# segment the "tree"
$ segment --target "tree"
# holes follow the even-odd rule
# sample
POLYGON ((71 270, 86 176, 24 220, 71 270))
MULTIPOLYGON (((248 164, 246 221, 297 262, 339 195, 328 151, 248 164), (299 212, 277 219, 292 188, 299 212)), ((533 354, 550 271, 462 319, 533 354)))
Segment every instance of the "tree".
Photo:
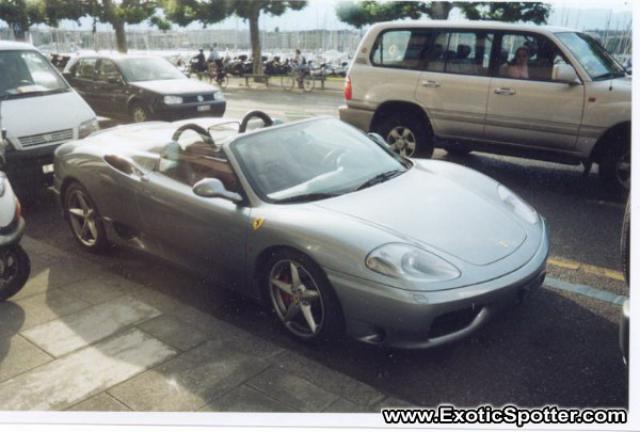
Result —
POLYGON ((251 46, 252 46, 253 69, 253 73, 258 75, 262 74, 261 48, 259 26, 259 18, 261 13, 265 13, 276 16, 282 15, 287 9, 298 10, 303 9, 307 3, 306 1, 292 0, 233 0, 228 2, 227 7, 227 12, 235 15, 249 22, 251 46))
POLYGON ((101 3, 94 3, 100 21, 111 24, 115 32, 117 50, 122 53, 126 53, 128 49, 125 30, 125 24, 137 24, 150 18, 154 15, 158 4, 156 0, 123 0, 116 3, 114 0, 102 0, 101 3))
POLYGON ((44 17, 41 2, 34 0, 0 0, 0 19, 6 22, 9 27, 12 31, 16 40, 25 40, 25 34, 32 25, 44 22, 44 17))
POLYGON ((342 21, 358 28, 381 21, 389 21, 409 18, 416 19, 427 17, 433 19, 448 19, 453 7, 458 7, 465 17, 472 20, 497 20, 510 22, 525 21, 531 21, 537 24, 546 23, 551 9, 549 5, 539 2, 456 2, 438 1, 424 2, 398 1, 381 3, 373 0, 358 2, 351 1, 340 3, 336 11, 338 18, 342 21))
POLYGON ((262 74, 261 48, 259 25, 259 18, 262 12, 276 16, 281 15, 289 9, 299 10, 305 7, 307 2, 303 0, 208 0, 204 1, 194 0, 165 0, 163 6, 167 19, 184 27, 192 22, 201 22, 204 26, 218 22, 230 16, 235 15, 249 22, 252 57, 254 59, 253 74, 262 74))
POLYGON ((468 19, 473 20, 493 20, 509 22, 517 22, 519 21, 532 22, 536 24, 545 24, 549 16, 551 9, 550 5, 539 2, 482 2, 478 3, 461 3, 457 5, 468 19))

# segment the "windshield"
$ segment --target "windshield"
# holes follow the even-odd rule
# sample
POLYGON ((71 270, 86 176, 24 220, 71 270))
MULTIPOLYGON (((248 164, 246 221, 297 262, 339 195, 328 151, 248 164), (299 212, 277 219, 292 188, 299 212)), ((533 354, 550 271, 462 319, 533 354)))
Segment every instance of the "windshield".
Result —
POLYGON ((119 60, 118 63, 125 79, 129 82, 161 80, 184 79, 185 77, 177 68, 164 58, 154 57, 141 57, 137 58, 124 58, 119 60))
POLYGON ((8 99, 12 98, 34 96, 41 94, 68 90, 68 86, 58 73, 45 57, 36 51, 28 50, 14 50, 10 51, 0 51, 0 99, 8 99))
POLYGON ((573 54, 593 80, 602 80, 625 76, 624 68, 592 37, 584 33, 565 32, 555 34, 560 40, 573 54))
POLYGON ((402 174, 410 164, 389 150, 377 144, 360 131, 335 119, 323 119, 298 123, 275 129, 262 131, 239 138, 231 145, 231 149, 256 193, 265 201, 278 203, 311 201, 351 192, 387 180, 393 176, 402 174))

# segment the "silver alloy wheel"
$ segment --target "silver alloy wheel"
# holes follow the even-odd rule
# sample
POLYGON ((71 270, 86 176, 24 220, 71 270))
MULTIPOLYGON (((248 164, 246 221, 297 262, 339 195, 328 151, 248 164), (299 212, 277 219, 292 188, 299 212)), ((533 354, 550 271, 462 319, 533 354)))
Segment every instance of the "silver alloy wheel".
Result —
POLYGON ((397 126, 389 131, 386 138, 391 148, 400 155, 406 157, 410 157, 416 152, 416 140, 415 135, 412 130, 404 126, 397 126))
POLYGON ((272 268, 269 275, 269 287, 272 303, 279 318, 290 331, 299 337, 309 339, 318 335, 322 328, 325 316, 324 305, 315 280, 302 264, 288 259, 284 259, 277 262, 272 268))
POLYGON ((626 152, 621 154, 616 161, 615 167, 615 171, 616 181, 621 185, 622 185, 627 192, 630 188, 631 176, 631 165, 630 152, 626 152))
POLYGON ((135 105, 133 109, 133 118, 134 122, 138 123, 147 121, 147 114, 143 107, 135 105))
POLYGON ((74 190, 68 200, 68 214, 74 234, 81 243, 87 247, 91 247, 95 245, 98 239, 98 231, 95 217, 96 213, 92 206, 87 196, 80 190, 74 190))
POLYGON ((17 274, 17 258, 9 247, 0 253, 0 289, 2 289, 11 283, 17 274))

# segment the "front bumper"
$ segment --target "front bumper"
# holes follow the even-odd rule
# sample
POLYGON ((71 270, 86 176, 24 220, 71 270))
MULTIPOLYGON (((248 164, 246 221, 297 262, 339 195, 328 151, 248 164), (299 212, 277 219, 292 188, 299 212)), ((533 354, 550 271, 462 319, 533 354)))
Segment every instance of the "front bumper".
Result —
POLYGON ((340 120, 345 122, 366 132, 369 132, 371 123, 374 113, 373 111, 361 109, 353 108, 346 105, 339 106, 339 116, 340 120))
POLYGON ((467 287, 431 292, 411 291, 394 288, 327 269, 326 273, 341 302, 349 335, 364 342, 378 345, 413 349, 428 348, 456 341, 468 336, 484 325, 503 306, 514 303, 541 285, 544 280, 549 249, 548 237, 544 228, 539 247, 531 259, 517 270, 495 279, 467 287))
POLYGON ((629 321, 630 307, 629 300, 626 300, 623 305, 621 314, 620 318, 619 329, 619 340, 620 346, 623 356, 623 361, 628 365, 629 353, 629 321))
POLYGON ((8 149, 5 154, 6 166, 5 170, 14 188, 19 189, 23 187, 36 186, 44 184, 50 184, 52 180, 52 173, 44 173, 43 166, 52 164, 54 159, 54 152, 62 143, 47 145, 22 150, 8 149))
POLYGON ((210 117, 212 116, 219 117, 223 116, 226 110, 226 100, 217 100, 198 103, 167 105, 162 104, 156 107, 153 114, 154 118, 159 120, 172 121, 182 119, 204 116, 210 117), (209 106, 208 110, 202 111, 203 107, 209 106))

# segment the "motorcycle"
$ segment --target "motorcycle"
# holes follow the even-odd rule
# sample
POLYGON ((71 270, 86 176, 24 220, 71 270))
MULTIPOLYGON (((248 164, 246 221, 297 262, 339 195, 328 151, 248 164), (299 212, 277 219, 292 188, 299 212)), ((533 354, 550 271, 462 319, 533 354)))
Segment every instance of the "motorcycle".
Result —
POLYGON ((21 290, 30 275, 30 258, 19 243, 25 229, 25 222, 21 214, 21 204, 14 193, 9 181, 4 172, 5 162, 4 152, 7 144, 6 139, 6 132, 1 125, 1 101, 0 104, 0 301, 6 300, 21 290))

